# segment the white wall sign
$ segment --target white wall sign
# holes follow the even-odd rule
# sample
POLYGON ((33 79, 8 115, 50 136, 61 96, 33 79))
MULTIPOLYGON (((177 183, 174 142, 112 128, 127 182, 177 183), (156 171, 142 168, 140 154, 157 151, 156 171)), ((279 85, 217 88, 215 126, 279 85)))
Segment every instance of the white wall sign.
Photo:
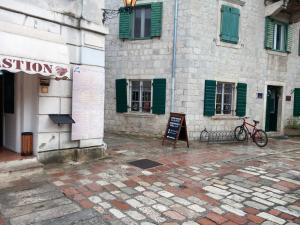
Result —
POLYGON ((104 126, 104 106, 105 84, 105 73, 103 68, 95 67, 91 68, 86 66, 75 66, 73 70, 73 85, 72 108, 72 118, 75 120, 75 124, 72 125, 72 140, 81 140, 90 139, 103 138, 104 126))
POLYGON ((21 72, 21 71, 26 73, 29 74, 39 74, 45 76, 54 76, 55 78, 62 79, 70 79, 70 73, 69 66, 67 65, 57 64, 43 61, 39 61, 22 58, 7 56, 0 55, 0 70, 6 70, 13 73, 21 72))

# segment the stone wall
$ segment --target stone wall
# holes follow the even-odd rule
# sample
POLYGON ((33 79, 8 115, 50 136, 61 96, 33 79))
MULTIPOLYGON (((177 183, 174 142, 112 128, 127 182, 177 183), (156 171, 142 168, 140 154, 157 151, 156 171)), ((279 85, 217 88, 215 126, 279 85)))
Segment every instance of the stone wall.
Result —
MULTIPOLYGON (((282 132, 287 119, 292 116, 293 102, 285 102, 285 95, 292 95, 291 91, 296 87, 300 87, 298 46, 299 24, 294 24, 293 50, 291 54, 268 51, 264 49, 265 21, 265 9, 264 2, 260 0, 235 1, 229 0, 193 0, 183 1, 179 0, 179 6, 177 56, 175 104, 175 112, 187 113, 187 124, 190 138, 195 139, 199 138, 201 132, 205 127, 211 130, 222 129, 232 129, 240 122, 237 117, 203 117, 204 93, 204 80, 213 80, 238 83, 239 82, 248 83, 247 100, 247 115, 254 119, 261 121, 260 127, 264 128, 265 118, 267 85, 275 85, 282 86, 283 109, 279 129, 282 132), (223 3, 233 5, 241 9, 240 36, 240 41, 237 45, 233 45, 221 43, 219 39, 220 25, 220 8, 223 3), (263 99, 256 99, 257 92, 264 93, 263 99)), ((108 50, 106 56, 107 66, 106 87, 106 119, 105 124, 107 130, 143 133, 150 135, 163 134, 170 108, 171 65, 172 55, 173 13, 174 1, 168 0, 163 2, 163 29, 161 39, 126 41, 118 40, 118 18, 109 21, 110 34, 107 38, 106 45, 108 50), (159 76, 167 79, 167 93, 166 116, 138 116, 131 113, 123 114, 116 113, 115 106, 115 79, 124 78, 131 79, 135 78, 140 79, 154 78, 159 76)), ((120 1, 115 0, 106 2, 108 8, 117 8, 121 5, 120 1)), ((139 3, 153 2, 148 0, 139 3)))

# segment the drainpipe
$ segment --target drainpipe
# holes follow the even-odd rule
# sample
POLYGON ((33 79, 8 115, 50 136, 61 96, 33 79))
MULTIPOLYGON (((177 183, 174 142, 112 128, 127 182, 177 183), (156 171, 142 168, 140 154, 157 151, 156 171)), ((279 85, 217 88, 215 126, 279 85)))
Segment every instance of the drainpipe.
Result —
POLYGON ((171 112, 174 112, 175 104, 175 87, 176 73, 177 53, 176 55, 177 47, 177 34, 178 16, 178 4, 179 0, 175 0, 174 13, 174 22, 173 41, 173 48, 172 63, 172 67, 171 86, 171 112))

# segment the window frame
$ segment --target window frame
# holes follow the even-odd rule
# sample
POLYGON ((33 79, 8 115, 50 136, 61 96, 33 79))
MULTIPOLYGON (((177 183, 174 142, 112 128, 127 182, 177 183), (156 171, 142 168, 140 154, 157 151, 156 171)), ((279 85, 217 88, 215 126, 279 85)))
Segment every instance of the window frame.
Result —
POLYGON ((274 29, 273 42, 273 46, 272 50, 275 51, 282 52, 286 53, 287 51, 287 38, 288 34, 287 33, 288 31, 287 24, 275 20, 273 21, 274 25, 274 29), (283 29, 281 32, 281 49, 277 49, 277 36, 278 28, 279 24, 283 29))
POLYGON ((235 110, 236 100, 237 90, 236 92, 237 84, 233 82, 220 81, 216 81, 215 99, 215 116, 234 116, 236 115, 235 110), (232 86, 232 91, 231 98, 232 96, 231 103, 231 113, 224 113, 224 105, 225 88, 225 84, 231 84, 232 86), (221 113, 217 113, 217 104, 220 104, 218 103, 217 102, 217 95, 221 93, 218 93, 218 84, 222 83, 221 102, 221 113))
POLYGON ((132 40, 140 40, 151 39, 151 31, 152 17, 152 13, 151 4, 141 4, 137 6, 136 5, 135 9, 132 14, 131 20, 132 28, 130 32, 130 36, 132 40), (135 21, 136 9, 142 9, 141 25, 141 32, 144 31, 143 34, 144 36, 142 37, 135 37, 135 21), (145 9, 150 9, 150 28, 149 36, 145 36, 145 14, 145 9), (142 26, 144 23, 144 27, 142 26))
POLYGON ((128 88, 128 104, 129 112, 133 113, 137 113, 152 114, 153 100, 153 80, 151 79, 129 79, 128 82, 129 83, 128 88), (142 96, 143 90, 143 82, 146 82, 144 81, 149 81, 150 83, 150 94, 151 98, 150 103, 150 108, 149 112, 143 111, 143 94, 142 96), (132 96, 132 82, 139 82, 139 110, 137 111, 132 110, 132 101, 133 103, 132 96))

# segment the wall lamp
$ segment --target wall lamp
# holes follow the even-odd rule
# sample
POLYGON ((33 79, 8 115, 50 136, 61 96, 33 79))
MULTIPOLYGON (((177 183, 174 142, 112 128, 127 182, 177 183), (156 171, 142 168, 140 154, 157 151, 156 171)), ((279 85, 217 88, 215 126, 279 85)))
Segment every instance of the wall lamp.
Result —
POLYGON ((123 0, 124 4, 124 7, 117 9, 119 10, 109 9, 102 9, 103 11, 103 16, 102 23, 105 24, 105 23, 108 19, 112 19, 113 18, 119 14, 122 13, 126 13, 130 14, 132 13, 135 6, 137 0, 123 0))

